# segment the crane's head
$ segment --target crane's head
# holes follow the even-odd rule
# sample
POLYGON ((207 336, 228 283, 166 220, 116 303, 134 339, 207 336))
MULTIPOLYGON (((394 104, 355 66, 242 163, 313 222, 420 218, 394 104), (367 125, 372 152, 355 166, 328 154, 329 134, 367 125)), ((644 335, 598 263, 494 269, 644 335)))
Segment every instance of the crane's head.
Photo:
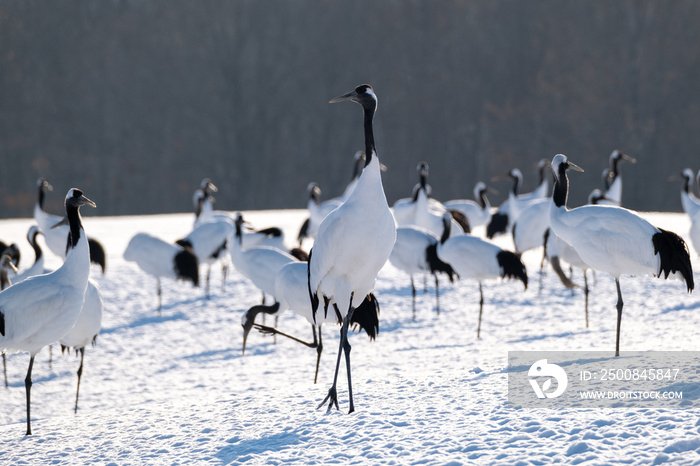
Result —
POLYGON ((355 88, 355 90, 346 94, 337 97, 329 101, 329 103, 335 103, 347 100, 350 100, 361 105, 366 109, 371 109, 376 111, 378 101, 372 87, 368 84, 364 84, 355 88))
POLYGON ((93 208, 97 206, 93 201, 84 196, 83 192, 77 188, 71 188, 68 192, 65 199, 65 205, 68 206, 79 207, 85 205, 91 206, 93 208))
POLYGON ((551 163, 552 169, 557 180, 559 180, 566 176, 566 171, 570 169, 576 171, 583 172, 584 170, 571 162, 568 159, 565 155, 561 154, 556 154, 551 163))
POLYGON ((596 189, 592 190, 588 197, 588 204, 594 205, 599 203, 600 201, 608 199, 601 190, 596 188, 596 189))
POLYGON ((37 182, 37 186, 44 191, 51 191, 53 190, 53 186, 44 178, 40 178, 37 182))

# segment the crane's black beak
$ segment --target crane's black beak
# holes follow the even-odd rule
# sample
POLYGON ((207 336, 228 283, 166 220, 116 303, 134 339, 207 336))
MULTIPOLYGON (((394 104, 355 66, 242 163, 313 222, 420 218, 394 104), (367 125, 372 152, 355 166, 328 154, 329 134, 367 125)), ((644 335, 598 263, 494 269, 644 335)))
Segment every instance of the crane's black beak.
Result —
POLYGON ((621 153, 621 159, 633 164, 637 162, 638 161, 634 158, 624 153, 621 153))
POLYGON ((329 103, 336 103, 341 102, 347 100, 351 100, 355 101, 358 97, 358 93, 354 89, 353 91, 343 95, 337 97, 330 100, 329 103))
POLYGON ((3 254, 1 259, 0 260, 1 263, 5 266, 9 267, 14 273, 18 273, 18 269, 17 268, 13 262, 11 256, 7 254, 3 254))
POLYGON ((91 207, 95 208, 97 207, 95 202, 94 202, 85 196, 83 194, 79 199, 80 205, 87 205, 91 207))
POLYGON ((569 169, 580 172, 584 172, 584 170, 580 167, 573 163, 569 161, 567 161, 568 165, 568 169, 569 169))

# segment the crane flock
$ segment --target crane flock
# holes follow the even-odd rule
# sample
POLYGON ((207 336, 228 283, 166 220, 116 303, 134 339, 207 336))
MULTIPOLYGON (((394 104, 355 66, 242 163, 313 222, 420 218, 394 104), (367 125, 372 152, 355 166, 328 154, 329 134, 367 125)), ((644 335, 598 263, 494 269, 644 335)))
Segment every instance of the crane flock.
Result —
MULTIPOLYGON (((338 380, 341 363, 345 361, 349 414, 355 410, 352 385, 349 331, 353 324, 363 328, 371 340, 378 338, 381 296, 373 290, 380 271, 387 263, 409 275, 412 318, 417 319, 415 276, 434 276, 437 315, 440 311, 438 274, 445 274, 453 284, 473 280, 478 283, 480 298, 475 338, 481 338, 484 299, 483 280, 519 279, 527 289, 528 272, 521 256, 525 251, 540 248, 567 288, 578 286, 562 271, 562 262, 583 271, 586 300, 586 328, 588 324, 588 270, 608 274, 614 278, 617 292, 615 356, 620 353, 623 301, 620 280, 622 276, 650 275, 683 280, 688 293, 695 288, 689 248, 678 234, 654 226, 632 211, 622 208, 622 178, 618 164, 637 160, 615 149, 604 172, 605 193, 594 189, 586 206, 568 209, 569 171, 583 171, 563 154, 538 161, 539 182, 536 190, 520 195, 523 173, 515 167, 507 172, 513 183, 506 202, 492 208, 486 193, 498 193, 482 181, 474 185, 474 200, 456 199, 442 203, 433 197, 428 181, 429 165, 424 160, 417 165, 419 180, 408 197, 389 206, 382 182, 383 170, 375 144, 373 124, 378 99, 373 87, 365 83, 329 102, 351 101, 360 105, 363 113, 364 146, 353 157, 353 177, 341 196, 321 202, 321 189, 315 181, 308 184, 308 218, 299 229, 297 248, 287 249, 283 230, 278 227, 252 228, 239 212, 215 210, 213 193, 219 190, 209 178, 203 179, 193 196, 194 220, 191 231, 172 243, 143 231, 132 237, 122 256, 156 281, 159 314, 162 309, 161 280, 184 280, 196 287, 200 284, 199 265, 206 266, 205 297, 210 298, 209 279, 211 266, 219 262, 222 267, 222 294, 230 265, 262 293, 262 301, 241 313, 243 355, 252 331, 289 338, 317 351, 314 384, 317 380, 323 347, 322 326, 339 328, 339 343, 334 375, 328 393, 316 408, 339 409, 338 380), (313 331, 309 342, 278 329, 276 318, 288 309, 307 320, 313 331), (511 235, 513 251, 495 245, 493 236, 511 235), (256 321, 258 316, 275 316, 275 326, 256 321), (553 191, 548 188, 550 176, 554 181, 553 191), (300 248, 312 243, 308 253, 300 248), (486 230, 479 235, 473 228, 486 230)), ((30 357, 25 382, 27 435, 31 435, 31 393, 34 358, 43 347, 60 342, 62 349, 74 349, 81 357, 74 407, 76 414, 85 350, 98 336, 105 304, 98 283, 90 277, 91 259, 105 273, 105 253, 98 241, 87 238, 80 218, 81 206, 96 206, 77 188, 70 189, 65 198, 65 217, 46 213, 44 201, 52 186, 42 177, 38 182, 38 197, 34 210, 35 225, 28 230, 27 240, 35 252, 34 264, 19 272, 16 267, 19 257, 16 245, 0 244, 0 347, 5 365, 5 352, 28 352, 30 357), (36 239, 42 235, 49 250, 64 261, 54 272, 44 268, 44 254, 36 239)), ((681 171, 681 203, 691 222, 690 238, 695 250, 700 251, 700 199, 693 193, 694 174, 689 168, 681 171)), ((232 299, 232 308, 241 309, 232 299)))

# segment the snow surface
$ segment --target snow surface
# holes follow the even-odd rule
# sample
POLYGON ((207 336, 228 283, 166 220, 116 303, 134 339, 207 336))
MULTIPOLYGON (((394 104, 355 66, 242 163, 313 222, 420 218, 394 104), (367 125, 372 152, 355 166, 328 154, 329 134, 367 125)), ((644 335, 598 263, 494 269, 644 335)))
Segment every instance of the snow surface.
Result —
MULTIPOLYGON (((347 415, 347 384, 344 369, 338 379, 340 411, 315 410, 331 384, 337 353, 338 330, 326 325, 318 385, 312 384, 316 351, 286 339, 251 332, 245 357, 241 355, 241 316, 246 309, 260 302, 261 293, 234 270, 221 291, 221 268, 212 269, 212 299, 205 301, 202 288, 163 280, 163 314, 158 316, 155 280, 121 257, 130 238, 141 230, 172 241, 190 232, 193 214, 85 218, 87 234, 101 241, 108 252, 106 276, 95 267, 91 273, 101 286, 105 304, 103 327, 95 348, 87 347, 78 414, 73 414, 78 359, 53 349, 53 365, 49 367, 47 349, 38 354, 33 371, 32 406, 33 436, 25 437, 24 379, 28 362, 27 353, 8 354, 9 389, 4 389, 0 411, 0 464, 242 464, 455 464, 484 463, 509 464, 700 463, 700 419, 697 400, 685 400, 682 409, 517 409, 507 403, 507 364, 508 350, 614 350, 616 297, 613 278, 598 273, 591 295, 590 328, 585 329, 582 292, 565 290, 553 272, 546 273, 542 294, 538 293, 539 250, 524 254, 531 282, 526 292, 520 282, 487 282, 484 286, 485 304, 481 339, 477 341, 478 285, 474 282, 441 283, 441 315, 436 314, 432 280, 428 280, 428 293, 417 296, 417 319, 412 321, 409 277, 387 264, 378 277, 375 290, 381 305, 379 337, 371 343, 364 333, 350 336, 356 413, 347 415)), ((700 299, 677 281, 623 277, 622 350, 700 350, 700 299)), ((246 218, 258 227, 281 225, 290 244, 303 220, 304 210, 245 212, 246 218)), ((34 259, 25 238, 31 219, 0 220, 0 239, 21 245, 24 268, 34 259)), ((280 317, 279 329, 310 341, 310 324, 288 311, 280 317)), ((687 236, 689 222, 683 214, 646 214, 655 224, 687 236)), ((48 267, 60 262, 48 252, 48 267)), ((691 250, 696 271, 699 266, 696 253, 691 250)))

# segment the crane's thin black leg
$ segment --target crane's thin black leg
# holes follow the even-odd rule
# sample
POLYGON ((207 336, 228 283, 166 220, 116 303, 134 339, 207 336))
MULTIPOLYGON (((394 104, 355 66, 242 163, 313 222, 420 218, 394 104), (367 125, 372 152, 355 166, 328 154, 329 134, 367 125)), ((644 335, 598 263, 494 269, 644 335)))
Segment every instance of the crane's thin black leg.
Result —
POLYGON ((48 350, 49 356, 48 365, 49 363, 49 368, 51 371, 52 367, 52 345, 49 345, 48 350))
POLYGON ((615 357, 619 356, 620 338, 620 333, 623 303, 620 286, 619 280, 617 277, 615 280, 617 289, 618 299, 616 307, 617 311, 617 323, 616 342, 616 346, 615 357))
POLYGON ((207 300, 210 300, 210 277, 211 267, 209 264, 207 267, 206 281, 206 285, 205 294, 207 300))
POLYGON ((4 378, 5 388, 8 388, 8 383, 6 367, 6 358, 5 353, 2 353, 3 368, 4 378))
POLYGON ((351 346, 348 339, 348 332, 349 324, 345 326, 345 322, 350 322, 354 309, 351 304, 344 322, 343 327, 343 334, 344 346, 343 346, 345 355, 347 376, 348 381, 349 403, 349 409, 348 414, 354 412, 354 404, 352 387, 351 374, 351 367, 350 358, 351 346))
POLYGON ((157 278, 157 286, 158 306, 158 314, 161 315, 162 305, 162 292, 160 280, 161 279, 157 278))
POLYGON ((483 306, 484 302, 482 285, 480 281, 479 283, 480 299, 479 305, 480 304, 478 323, 477 334, 477 338, 480 338, 480 330, 482 318, 483 306))
MULTIPOLYGON (((337 398, 337 381, 342 353, 346 350, 347 334, 348 329, 351 318, 351 312, 354 310, 352 306, 352 297, 350 298, 349 314, 343 321, 341 328, 339 347, 333 383, 327 395, 321 403, 317 406, 317 410, 328 401, 329 405, 327 411, 329 413, 334 405, 338 411, 339 408, 337 398)), ((349 387, 351 412, 354 410, 354 406, 352 402, 351 387, 349 387)), ((346 364, 349 371, 349 356, 346 354, 346 364)), ((350 374, 348 371, 348 379, 350 384, 350 374)))
MULTIPOLYGON (((315 385, 317 382, 318 373, 320 365, 321 355, 323 350, 322 337, 322 329, 319 324, 318 331, 318 344, 316 348, 317 354, 316 368, 315 372, 314 383, 315 385)), ((316 336, 316 332, 314 327, 314 340, 316 336)))
POLYGON ((427 293, 427 276, 425 275, 423 275, 424 287, 424 294, 427 293))
POLYGON ((76 393, 76 396, 74 413, 77 414, 78 404, 79 391, 81 378, 83 370, 83 365, 85 348, 83 347, 79 349, 81 356, 80 365, 77 372, 78 378, 76 393))
POLYGON ((538 295, 541 295, 543 288, 543 280, 546 274, 545 263, 547 259, 546 252, 546 248, 544 253, 543 251, 543 256, 541 261, 539 273, 539 284, 538 295))
POLYGON ((252 326, 262 333, 272 335, 280 335, 302 344, 310 348, 316 348, 317 354, 316 368, 314 380, 314 384, 317 383, 317 379, 321 355, 323 347, 322 348, 321 332, 321 328, 319 325, 318 339, 316 333, 316 327, 312 324, 313 343, 309 343, 298 338, 282 332, 276 328, 264 326, 259 324, 255 324, 252 326))
POLYGON ((589 296, 589 290, 587 278, 587 272, 584 268, 584 283, 585 305, 585 314, 586 328, 589 328, 589 318, 588 314, 589 296))
POLYGON ((416 290, 414 285, 414 281, 412 275, 410 277, 411 282, 412 296, 412 317, 414 321, 416 317, 415 299, 416 301, 416 290))
MULTIPOLYGON (((570 273, 569 276, 570 281, 573 282, 573 268, 571 265, 569 268, 570 273)), ((573 297, 575 293, 574 292, 574 288, 571 288, 571 296, 573 297)))
POLYGON ((30 403, 30 395, 32 383, 31 376, 34 360, 34 355, 30 355, 30 359, 27 374, 25 380, 26 402, 27 426, 27 430, 26 435, 32 435, 31 426, 30 403))
POLYGON ((435 280, 435 284, 436 302, 436 308, 438 316, 440 314, 439 295, 439 282, 437 274, 434 275, 435 280))
POLYGON ((225 292, 225 286, 228 273, 228 264, 224 262, 222 265, 222 292, 225 292))

